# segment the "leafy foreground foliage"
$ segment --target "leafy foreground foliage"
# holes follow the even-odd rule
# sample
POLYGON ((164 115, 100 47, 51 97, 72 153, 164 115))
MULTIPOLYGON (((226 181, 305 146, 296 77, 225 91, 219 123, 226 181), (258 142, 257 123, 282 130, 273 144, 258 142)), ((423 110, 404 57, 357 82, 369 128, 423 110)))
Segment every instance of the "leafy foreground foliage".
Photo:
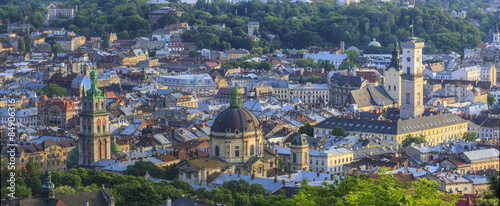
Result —
POLYGON ((425 137, 425 135, 415 136, 413 136, 409 134, 410 135, 407 135, 405 140, 403 140, 402 145, 404 147, 411 145, 413 143, 418 144, 422 143, 426 143, 427 141, 425 137))
MULTIPOLYGON (((210 191, 203 188, 196 190, 186 182, 177 179, 170 182, 163 181, 159 183, 148 180, 140 176, 124 175, 116 175, 102 171, 79 168, 66 171, 52 171, 52 180, 55 185, 56 195, 59 195, 97 190, 104 183, 117 200, 116 205, 157 205, 163 202, 166 198, 182 195, 193 197, 195 196, 213 202, 223 203, 229 206, 272 205, 281 205, 285 206, 306 205, 454 205, 458 200, 458 194, 448 194, 438 191, 436 182, 423 179, 414 182, 410 185, 400 183, 391 175, 383 175, 377 180, 367 178, 363 176, 348 176, 345 180, 319 186, 308 186, 306 180, 302 181, 303 188, 296 190, 296 195, 291 198, 287 198, 282 190, 275 195, 270 194, 261 184, 250 184, 244 180, 225 182, 221 188, 217 188, 210 191)), ((41 184, 45 178, 38 168, 38 164, 30 161, 25 169, 17 170, 18 188, 20 192, 15 194, 19 197, 27 193, 31 196, 41 192, 41 184)), ((6 197, 8 190, 6 186, 9 171, 5 169, 6 163, 2 161, 2 198, 6 197)), ((143 174, 138 170, 130 172, 143 174)))

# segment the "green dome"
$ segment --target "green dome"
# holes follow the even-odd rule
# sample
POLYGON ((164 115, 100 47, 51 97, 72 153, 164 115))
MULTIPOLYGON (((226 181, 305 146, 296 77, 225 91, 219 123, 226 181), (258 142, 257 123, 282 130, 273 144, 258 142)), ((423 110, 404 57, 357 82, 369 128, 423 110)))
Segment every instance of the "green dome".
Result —
POLYGON ((69 152, 67 156, 67 160, 66 161, 70 163, 78 163, 79 161, 79 150, 76 148, 73 149, 69 152))
POLYGON ((97 79, 97 71, 96 73, 95 69, 91 72, 90 73, 90 79, 97 79))
POLYGON ((305 135, 304 134, 300 134, 298 135, 297 135, 292 139, 291 144, 292 145, 308 145, 308 143, 305 135))
POLYGON ((112 140, 116 139, 117 138, 113 135, 109 138, 112 140))
POLYGON ((373 40, 367 45, 370 46, 381 47, 381 44, 379 42, 378 43, 374 37, 373 40))
POLYGON ((54 185, 51 181, 51 173, 49 169, 47 172, 46 170, 46 177, 45 182, 41 185, 42 189, 42 191, 45 190, 49 190, 54 189, 55 186, 54 185))
POLYGON ((121 150, 120 146, 116 143, 112 143, 111 146, 111 151, 116 152, 120 152, 121 150))
POLYGON ((102 96, 102 91, 96 87, 95 87, 92 89, 87 90, 87 96, 91 97, 94 96, 102 96))

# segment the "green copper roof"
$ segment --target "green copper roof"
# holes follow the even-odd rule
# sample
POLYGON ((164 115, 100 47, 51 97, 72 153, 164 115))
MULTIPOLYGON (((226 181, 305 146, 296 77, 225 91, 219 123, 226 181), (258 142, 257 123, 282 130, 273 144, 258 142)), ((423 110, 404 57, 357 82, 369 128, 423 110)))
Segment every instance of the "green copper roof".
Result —
POLYGON ((79 161, 79 150, 76 148, 72 149, 69 153, 68 151, 67 159, 67 162, 72 163, 78 163, 79 161))
POLYGON ((235 87, 232 91, 230 95, 232 100, 230 106, 231 107, 242 107, 242 96, 241 92, 239 88, 235 87))
POLYGON ((91 84, 91 88, 85 92, 86 96, 84 97, 89 98, 104 97, 103 93, 99 88, 98 90, 97 83, 97 76, 98 74, 95 69, 95 65, 93 66, 93 70, 90 74, 91 84))
POLYGON ((49 169, 46 173, 46 177, 45 182, 42 184, 41 188, 42 186, 42 190, 47 189, 54 189, 54 185, 51 181, 51 173, 49 169))
POLYGON ((292 139, 291 144, 294 145, 308 145, 308 143, 305 135, 304 134, 300 134, 298 135, 297 135, 292 139))
POLYGON ((122 151, 121 150, 120 146, 116 143, 112 143, 111 146, 111 151, 116 152, 122 151))
POLYGON ((370 46, 381 47, 381 44, 379 42, 378 43, 374 37, 373 40, 367 45, 370 46))
POLYGON ((398 42, 395 42, 395 47, 393 51, 392 52, 391 62, 387 68, 387 69, 393 67, 398 71, 402 69, 401 65, 400 56, 399 46, 398 42))

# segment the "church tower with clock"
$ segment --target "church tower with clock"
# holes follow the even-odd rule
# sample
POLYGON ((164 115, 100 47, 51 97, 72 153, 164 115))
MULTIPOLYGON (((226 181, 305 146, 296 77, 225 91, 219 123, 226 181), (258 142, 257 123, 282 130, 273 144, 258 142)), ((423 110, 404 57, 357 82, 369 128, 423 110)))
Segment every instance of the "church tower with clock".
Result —
POLYGON ((422 70, 423 72, 422 55, 422 49, 424 46, 424 42, 418 42, 418 39, 414 37, 410 37, 408 42, 401 43, 402 49, 403 50, 402 57, 402 65, 401 86, 401 98, 400 117, 403 119, 414 118, 422 115, 424 111, 423 94, 423 77, 422 70))

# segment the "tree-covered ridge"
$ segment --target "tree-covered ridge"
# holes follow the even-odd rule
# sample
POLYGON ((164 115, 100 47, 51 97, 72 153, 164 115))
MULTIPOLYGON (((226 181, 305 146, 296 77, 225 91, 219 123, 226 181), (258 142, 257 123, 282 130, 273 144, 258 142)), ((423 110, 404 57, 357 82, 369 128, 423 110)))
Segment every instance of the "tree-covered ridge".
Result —
MULTIPOLYGON (((170 3, 169 6, 185 13, 180 17, 168 15, 151 25, 148 20, 148 13, 167 5, 150 5, 144 3, 148 0, 71 0, 62 2, 69 7, 80 6, 76 18, 67 20, 56 20, 52 26, 65 28, 87 37, 94 33, 117 32, 119 39, 130 39, 141 36, 145 36, 156 29, 172 23, 187 22, 191 26, 201 26, 198 31, 193 30, 186 33, 184 38, 188 41, 195 42, 201 47, 213 49, 242 48, 264 53, 280 48, 304 48, 308 46, 338 46, 340 41, 344 41, 347 46, 355 46, 363 50, 374 37, 382 44, 384 52, 392 50, 392 42, 405 40, 411 35, 410 24, 413 19, 415 36, 426 42, 425 52, 432 53, 438 51, 456 51, 461 53, 466 48, 475 47, 486 36, 466 20, 451 17, 450 13, 429 4, 409 10, 390 4, 363 3, 358 5, 336 6, 327 1, 319 1, 308 5, 302 2, 292 3, 288 0, 276 2, 251 1, 232 4, 219 0, 209 4, 201 0, 193 7, 187 4, 170 3), (247 22, 257 21, 261 24, 257 34, 261 36, 261 41, 252 42, 245 34, 247 22), (225 24, 226 30, 221 32, 205 26, 210 26, 217 23, 225 24), (273 40, 267 35, 276 35, 273 40)), ((41 19, 46 12, 46 8, 37 8, 35 3, 20 3, 14 0, 9 0, 19 5, 8 4, 0 6, 0 17, 10 22, 21 21, 24 15, 30 14, 28 20, 37 28, 43 26, 41 19)), ((488 22, 483 27, 492 27, 494 23, 488 22)), ((480 15, 472 12, 472 16, 480 15)), ((6 29, 5 23, 1 28, 6 29)), ((483 33, 488 29, 483 28, 483 33)))

